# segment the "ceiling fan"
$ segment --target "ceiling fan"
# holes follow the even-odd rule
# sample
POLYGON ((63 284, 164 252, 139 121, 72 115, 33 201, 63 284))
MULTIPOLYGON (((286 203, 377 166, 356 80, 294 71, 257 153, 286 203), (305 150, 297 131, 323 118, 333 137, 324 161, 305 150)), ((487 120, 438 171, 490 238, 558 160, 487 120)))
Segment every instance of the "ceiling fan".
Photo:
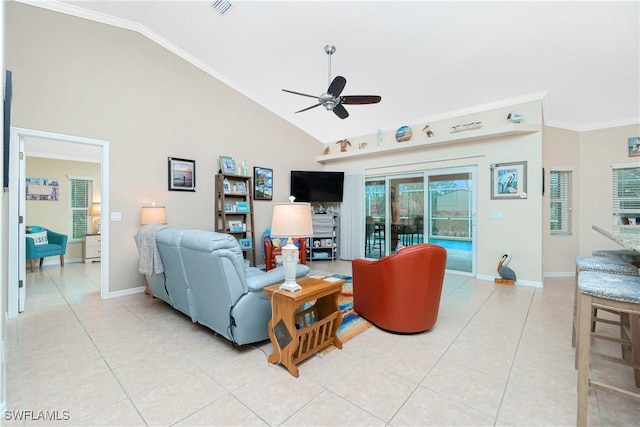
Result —
POLYGON ((331 56, 336 50, 335 46, 327 45, 323 48, 329 59, 329 86, 326 92, 319 96, 310 95, 285 89, 283 91, 294 94, 317 99, 318 103, 307 108, 298 111, 295 113, 303 112, 322 105, 326 110, 333 111, 339 118, 343 119, 347 118, 349 114, 343 105, 370 104, 379 103, 382 97, 371 95, 352 95, 340 96, 346 84, 346 79, 341 76, 337 76, 331 81, 331 56))

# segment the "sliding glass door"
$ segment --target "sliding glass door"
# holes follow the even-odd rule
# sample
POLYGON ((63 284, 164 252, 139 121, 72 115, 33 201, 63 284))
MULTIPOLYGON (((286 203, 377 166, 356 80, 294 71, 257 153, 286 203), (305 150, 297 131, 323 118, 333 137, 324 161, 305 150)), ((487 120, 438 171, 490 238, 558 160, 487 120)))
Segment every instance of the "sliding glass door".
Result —
POLYGON ((366 233, 365 238, 365 257, 370 258, 380 258, 396 250, 399 244, 405 246, 424 242, 424 208, 425 204, 424 193, 424 174, 410 176, 398 176, 370 179, 366 180, 365 189, 366 233))
POLYGON ((475 215, 476 209, 474 168, 431 171, 427 172, 427 179, 429 191, 428 210, 428 241, 444 247, 447 251, 447 270, 475 275, 475 255, 474 251, 475 227, 475 215))
POLYGON ((365 185, 365 211, 366 218, 365 257, 377 259, 396 251, 399 245, 406 246, 426 242, 438 244, 444 247, 448 253, 447 270, 471 275, 475 274, 475 256, 474 251, 476 202, 475 197, 475 167, 427 171, 417 174, 367 178, 365 185), (427 194, 425 198, 425 181, 427 194))

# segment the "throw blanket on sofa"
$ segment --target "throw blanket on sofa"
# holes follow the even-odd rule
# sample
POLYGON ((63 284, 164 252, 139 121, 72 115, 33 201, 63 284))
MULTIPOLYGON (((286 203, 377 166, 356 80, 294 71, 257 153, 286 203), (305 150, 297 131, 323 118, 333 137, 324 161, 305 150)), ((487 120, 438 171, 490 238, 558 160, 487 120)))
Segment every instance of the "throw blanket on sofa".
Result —
POLYGON ((144 225, 138 231, 136 239, 137 247, 139 254, 139 272, 146 275, 161 274, 164 270, 163 266, 156 244, 156 239, 155 237, 157 232, 168 227, 165 225, 144 225))

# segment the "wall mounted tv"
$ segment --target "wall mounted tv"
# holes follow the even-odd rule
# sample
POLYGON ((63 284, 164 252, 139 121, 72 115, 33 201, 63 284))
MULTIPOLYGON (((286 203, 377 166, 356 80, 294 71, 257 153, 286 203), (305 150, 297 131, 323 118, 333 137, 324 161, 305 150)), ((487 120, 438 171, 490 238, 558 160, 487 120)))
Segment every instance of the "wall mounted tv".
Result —
POLYGON ((308 171, 291 171, 291 194, 295 197, 297 202, 342 202, 343 194, 344 172, 308 171))

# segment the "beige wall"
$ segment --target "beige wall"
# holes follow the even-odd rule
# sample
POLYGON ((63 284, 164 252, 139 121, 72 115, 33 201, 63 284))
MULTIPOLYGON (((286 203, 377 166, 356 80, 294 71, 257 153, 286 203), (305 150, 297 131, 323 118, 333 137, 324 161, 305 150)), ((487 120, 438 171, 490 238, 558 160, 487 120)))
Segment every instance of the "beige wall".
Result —
MULTIPOLYGON (((93 194, 92 201, 100 201, 100 164, 86 162, 51 159, 36 157, 26 157, 26 177, 33 178, 46 178, 55 179, 60 183, 58 201, 43 201, 27 200, 25 207, 26 225, 39 225, 57 232, 71 236, 70 223, 70 194, 69 175, 93 178, 93 194)), ((65 260, 80 260, 82 256, 82 243, 69 241, 65 260)), ((87 232, 93 232, 90 228, 87 232)))
POLYGON ((580 223, 580 255, 589 255, 593 249, 620 249, 620 246, 590 228, 593 224, 611 230, 613 223, 613 209, 611 193, 612 189, 612 165, 618 163, 633 164, 640 168, 640 158, 628 156, 628 137, 640 136, 640 125, 626 126, 580 133, 580 153, 581 171, 579 180, 582 190, 582 195, 578 209, 578 216, 580 223))
POLYGON ((628 156, 627 141, 629 137, 640 135, 640 125, 631 125, 584 132, 577 132, 548 127, 544 128, 543 136, 544 142, 544 159, 547 176, 550 169, 554 167, 574 167, 573 198, 573 207, 574 233, 572 237, 560 237, 550 236, 548 224, 548 214, 549 204, 547 196, 543 204, 544 218, 544 270, 548 276, 573 274, 575 267, 575 255, 589 255, 595 249, 621 249, 619 245, 601 235, 592 229, 592 225, 597 225, 610 230, 613 224, 612 189, 612 165, 618 163, 634 164, 640 168, 640 161, 636 158, 628 156))
MULTIPOLYGON (((285 201, 289 192, 289 173, 291 169, 322 169, 310 153, 318 153, 322 147, 318 141, 151 41, 136 33, 26 5, 11 2, 6 4, 6 67, 14 72, 13 126, 110 141, 110 200, 112 212, 121 212, 123 221, 110 223, 110 292, 142 286, 142 278, 137 272, 137 253, 133 237, 139 227, 140 207, 153 202, 167 206, 168 224, 172 227, 214 229, 214 175, 219 170, 218 155, 230 155, 238 161, 246 160, 250 166, 271 167, 274 171, 274 201, 285 201), (176 157, 196 160, 197 192, 167 192, 167 157, 176 157)), ((260 236, 271 220, 271 202, 257 201, 255 205, 257 231, 260 236)))
POLYGON ((556 275, 573 274, 575 267, 575 257, 579 251, 579 239, 581 231, 579 214, 580 192, 580 154, 579 133, 572 131, 549 127, 543 127, 543 157, 545 172, 545 194, 543 198, 542 212, 543 220, 543 262, 545 275, 556 275), (573 236, 552 236, 550 232, 549 219, 550 204, 549 199, 549 177, 550 171, 559 168, 572 170, 573 186, 572 198, 573 206, 573 236))
MULTIPOLYGON (((542 285, 542 197, 541 193, 542 145, 542 131, 529 134, 506 136, 439 145, 407 151, 397 152, 388 151, 376 156, 353 157, 328 163, 326 169, 339 170, 362 169, 367 177, 385 174, 395 174, 445 168, 469 166, 477 167, 478 194, 477 225, 478 260, 477 271, 479 276, 491 277, 497 276, 496 267, 504 250, 511 250, 513 255, 509 267, 513 269, 521 282, 537 285, 542 285), (528 173, 528 195, 527 199, 491 200, 490 195, 490 164, 513 161, 527 161, 528 173), (490 218, 491 212, 501 212, 503 217, 499 220, 490 218)), ((540 100, 513 106, 505 107, 430 123, 434 136, 447 136, 451 126, 480 120, 486 130, 509 124, 505 117, 511 111, 524 115, 527 124, 542 124, 542 110, 540 100)), ((412 126, 413 136, 411 141, 400 143, 395 142, 394 131, 384 131, 383 144, 410 144, 425 137, 421 130, 425 124, 412 126)), ((375 135, 367 135, 351 139, 352 145, 351 150, 357 151, 359 143, 377 144, 375 135)))

